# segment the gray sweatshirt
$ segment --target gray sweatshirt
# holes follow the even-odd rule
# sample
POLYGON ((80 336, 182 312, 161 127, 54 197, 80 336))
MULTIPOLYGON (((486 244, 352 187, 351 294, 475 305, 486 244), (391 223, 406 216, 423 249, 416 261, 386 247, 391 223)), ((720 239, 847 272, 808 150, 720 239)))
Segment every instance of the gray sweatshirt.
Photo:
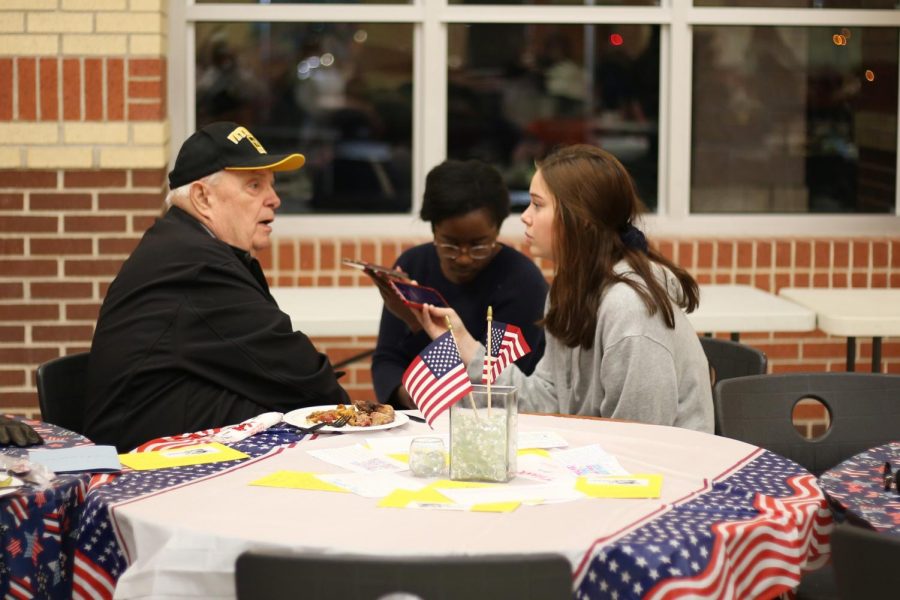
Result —
MULTIPOLYGON (((608 288, 600 302, 593 346, 590 350, 579 347, 571 348, 547 331, 545 354, 529 377, 513 365, 505 369, 495 384, 517 386, 519 411, 599 416, 653 424, 676 426, 712 433, 714 424, 713 407, 708 364, 696 333, 680 308, 673 301, 675 328, 669 330, 661 314, 649 315, 643 302, 631 287, 620 282, 608 288)), ((670 297, 676 299, 681 295, 680 283, 669 270, 656 264, 658 278, 665 279, 670 297)), ((472 381, 480 381, 484 354, 483 345, 467 368, 472 381)), ((616 271, 640 279, 623 260, 614 267, 616 271)))

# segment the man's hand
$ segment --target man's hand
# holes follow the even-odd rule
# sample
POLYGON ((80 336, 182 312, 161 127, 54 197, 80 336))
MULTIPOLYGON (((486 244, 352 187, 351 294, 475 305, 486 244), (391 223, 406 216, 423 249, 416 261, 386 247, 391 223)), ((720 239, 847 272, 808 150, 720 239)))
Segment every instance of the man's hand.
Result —
POLYGON ((39 434, 31 427, 25 423, 5 416, 0 416, 0 445, 7 445, 12 444, 21 447, 44 443, 39 434))

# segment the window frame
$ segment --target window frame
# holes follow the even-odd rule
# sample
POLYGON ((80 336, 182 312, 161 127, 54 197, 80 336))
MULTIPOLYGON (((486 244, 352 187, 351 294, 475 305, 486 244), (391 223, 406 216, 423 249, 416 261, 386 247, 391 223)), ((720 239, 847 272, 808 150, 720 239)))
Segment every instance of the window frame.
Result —
MULTIPOLYGON (((645 23, 661 25, 658 212, 644 216, 644 227, 651 235, 724 237, 869 236, 897 235, 900 230, 900 176, 896 182, 894 212, 886 214, 690 214, 692 27, 696 25, 752 25, 900 27, 900 10, 800 9, 694 7, 690 0, 660 0, 661 6, 517 6, 512 14, 510 5, 451 5, 445 0, 412 0, 410 4, 217 4, 169 3, 168 101, 170 124, 169 156, 173 161, 182 142, 194 128, 195 41, 193 23, 199 21, 376 22, 412 23, 413 27, 413 104, 412 211, 407 214, 377 215, 279 215, 275 225, 276 236, 382 237, 387 230, 392 236, 430 236, 430 229, 417 218, 426 172, 445 158, 447 134, 447 28, 449 24, 482 23, 523 24, 532 23, 589 24, 645 23)), ((505 222, 502 236, 521 237, 524 227, 514 216, 505 222)), ((900 172, 900 130, 898 126, 898 162, 894 172, 900 172)), ((900 104, 894 117, 900 116, 900 104)))

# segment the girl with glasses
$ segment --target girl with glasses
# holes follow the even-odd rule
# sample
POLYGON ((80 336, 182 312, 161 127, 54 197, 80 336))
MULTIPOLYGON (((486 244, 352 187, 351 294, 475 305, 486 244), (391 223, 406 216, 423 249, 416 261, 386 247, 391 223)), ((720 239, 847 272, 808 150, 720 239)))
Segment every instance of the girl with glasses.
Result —
MULTIPOLYGON (((448 160, 433 168, 427 175, 420 217, 431 224, 434 240, 407 250, 398 259, 395 266, 421 285, 437 289, 453 309, 458 318, 474 336, 485 337, 487 307, 492 306, 495 319, 521 327, 532 352, 516 362, 524 373, 531 373, 544 348, 544 334, 537 322, 542 318, 547 288, 545 279, 532 260, 497 240, 502 222, 510 213, 509 194, 500 174, 491 166, 476 160, 460 161, 448 160)), ((401 377, 406 368, 431 341, 415 316, 382 281, 381 287, 385 301, 372 368, 373 383, 378 401, 402 408, 415 408, 401 383, 401 377)))

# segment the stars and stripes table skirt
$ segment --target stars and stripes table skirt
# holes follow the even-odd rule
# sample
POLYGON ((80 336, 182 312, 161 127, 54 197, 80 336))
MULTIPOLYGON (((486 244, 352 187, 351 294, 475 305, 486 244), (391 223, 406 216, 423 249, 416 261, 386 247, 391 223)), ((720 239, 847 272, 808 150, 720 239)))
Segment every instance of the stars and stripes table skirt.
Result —
MULTIPOLYGON (((734 441, 673 428, 522 415, 519 427, 557 430, 577 446, 592 440, 602 444, 632 472, 640 472, 640 462, 651 459, 649 469, 664 473, 663 501, 584 500, 566 504, 525 507, 506 515, 375 508, 376 501, 347 494, 253 487, 246 484, 277 469, 329 471, 303 450, 309 447, 335 447, 364 441, 354 434, 309 436, 308 443, 283 423, 233 446, 252 456, 249 460, 124 474, 114 478, 95 477, 85 501, 75 557, 74 598, 111 598, 119 581, 118 597, 164 597, 169 590, 190 588, 194 597, 233 594, 234 558, 249 547, 281 547, 294 551, 408 554, 417 552, 453 554, 559 551, 573 564, 573 598, 772 598, 796 586, 804 569, 816 569, 828 560, 831 513, 815 478, 795 463, 767 451, 734 441), (709 477, 694 477, 697 462, 715 466, 709 477), (353 513, 342 534, 339 522, 322 516, 353 513), (368 535, 354 535, 365 524, 368 535), (664 450, 677 449, 677 458, 664 450)), ((410 435, 426 432, 426 425, 414 424, 371 435, 410 435)), ((194 441, 171 439, 162 444, 190 444, 194 441)))
POLYGON ((883 470, 885 462, 889 462, 893 472, 900 471, 900 442, 893 442, 876 447, 854 456, 822 474, 819 480, 819 484, 823 491, 837 506, 840 511, 870 526, 876 530, 900 535, 900 496, 895 485, 889 490, 884 490, 883 470))
MULTIPOLYGON (((46 490, 24 487, 14 493, 0 497, 0 598, 9 599, 49 598, 62 600, 71 598, 72 564, 89 474, 59 475, 46 490)), ((89 444, 89 440, 80 435, 53 425, 15 416, 33 427, 43 438, 44 444, 33 448, 50 449, 89 444)), ((0 453, 18 457, 27 455, 27 448, 0 447, 0 453)))

